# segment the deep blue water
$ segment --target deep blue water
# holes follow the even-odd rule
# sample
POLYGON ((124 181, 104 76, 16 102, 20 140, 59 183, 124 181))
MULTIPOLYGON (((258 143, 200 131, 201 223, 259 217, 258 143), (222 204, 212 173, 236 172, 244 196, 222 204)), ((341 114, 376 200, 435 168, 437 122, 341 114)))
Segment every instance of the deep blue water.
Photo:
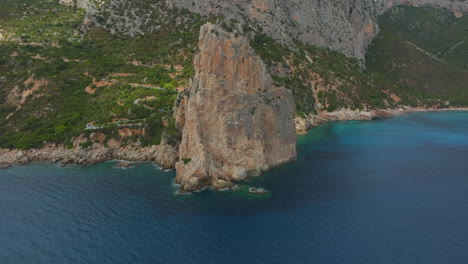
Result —
POLYGON ((269 172, 248 182, 252 186, 261 186, 270 190, 269 196, 261 197, 242 192, 206 192, 183 196, 175 195, 176 187, 172 185, 175 172, 163 172, 151 164, 141 164, 129 170, 116 169, 111 162, 88 167, 74 166, 60 169, 57 165, 33 164, 0 171, 0 263, 234 263, 452 263, 468 263, 468 112, 413 114, 384 121, 335 123, 324 125, 299 138, 299 158, 296 162, 269 172))

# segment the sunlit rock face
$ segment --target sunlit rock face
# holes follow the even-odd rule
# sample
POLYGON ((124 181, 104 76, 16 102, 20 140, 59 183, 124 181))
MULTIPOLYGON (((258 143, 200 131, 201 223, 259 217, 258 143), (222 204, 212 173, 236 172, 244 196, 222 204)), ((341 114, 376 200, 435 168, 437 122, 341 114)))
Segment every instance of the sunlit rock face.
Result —
POLYGON ((180 102, 176 115, 177 122, 183 132, 182 141, 179 148, 180 161, 176 163, 177 176, 176 181, 184 191, 192 191, 214 183, 221 179, 227 182, 239 181, 295 159, 296 155, 296 138, 294 122, 294 111, 295 107, 292 92, 285 88, 274 86, 271 76, 267 72, 266 67, 260 58, 249 45, 248 40, 243 36, 227 32, 214 24, 206 24, 201 28, 199 44, 200 52, 196 57, 194 63, 196 75, 180 102))

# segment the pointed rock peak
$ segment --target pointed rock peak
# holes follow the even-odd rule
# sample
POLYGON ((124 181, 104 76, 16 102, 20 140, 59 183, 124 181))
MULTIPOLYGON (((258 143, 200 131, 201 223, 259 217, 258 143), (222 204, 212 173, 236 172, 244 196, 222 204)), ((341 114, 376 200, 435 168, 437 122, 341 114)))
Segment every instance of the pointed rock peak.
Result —
POLYGON ((180 160, 176 164, 177 175, 175 182, 181 184, 182 191, 192 191, 222 181, 228 182, 239 181, 295 159, 296 155, 296 138, 294 122, 294 111, 295 107, 291 91, 282 87, 275 87, 261 59, 250 46, 247 38, 241 35, 228 32, 216 25, 209 23, 200 28, 199 51, 194 62, 196 75, 180 102, 177 112, 177 121, 183 133, 179 151, 180 160))

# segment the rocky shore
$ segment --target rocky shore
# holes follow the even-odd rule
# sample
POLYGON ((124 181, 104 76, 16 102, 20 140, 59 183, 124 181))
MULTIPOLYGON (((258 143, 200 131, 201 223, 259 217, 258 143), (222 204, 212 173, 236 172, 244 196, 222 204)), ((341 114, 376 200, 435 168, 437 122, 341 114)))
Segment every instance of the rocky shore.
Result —
MULTIPOLYGON (((62 145, 46 144, 43 148, 39 149, 20 150, 16 149, 0 149, 0 169, 6 169, 16 164, 25 164, 37 162, 42 162, 59 163, 64 166, 69 164, 90 165, 111 160, 121 160, 133 162, 142 162, 147 161, 154 162, 164 169, 174 169, 175 164, 178 160, 178 151, 176 147, 167 144, 163 141, 160 145, 148 147, 104 147, 102 144, 96 143, 92 146, 87 148, 76 147, 72 149, 68 149, 62 145)), ((399 109, 376 110, 368 111, 355 111, 347 109, 331 112, 320 112, 316 115, 311 115, 306 118, 295 117, 295 124, 297 133, 301 134, 305 133, 312 128, 328 122, 337 121, 366 120, 384 119, 415 112, 452 111, 468 111, 468 108, 462 107, 445 108, 445 109, 403 107, 399 109)), ((220 181, 215 184, 218 189, 224 188, 231 183, 220 181)))
POLYGON ((68 149, 62 145, 48 144, 43 148, 39 149, 21 150, 0 149, 0 168, 7 168, 13 164, 24 164, 36 162, 41 162, 60 163, 62 166, 70 164, 90 165, 110 160, 141 161, 151 161, 157 163, 164 169, 173 169, 173 166, 177 160, 177 151, 173 146, 165 145, 146 147, 122 147, 116 148, 106 147, 96 142, 93 146, 86 148, 76 147, 72 149, 68 149))
POLYGON ((328 122, 339 121, 356 121, 375 120, 391 118, 414 112, 423 112, 446 111, 468 111, 468 107, 453 107, 440 109, 428 107, 407 107, 406 106, 396 109, 383 109, 366 111, 343 109, 337 111, 331 112, 322 111, 315 115, 310 115, 305 118, 299 117, 295 117, 295 123, 297 134, 303 134, 312 128, 328 122))

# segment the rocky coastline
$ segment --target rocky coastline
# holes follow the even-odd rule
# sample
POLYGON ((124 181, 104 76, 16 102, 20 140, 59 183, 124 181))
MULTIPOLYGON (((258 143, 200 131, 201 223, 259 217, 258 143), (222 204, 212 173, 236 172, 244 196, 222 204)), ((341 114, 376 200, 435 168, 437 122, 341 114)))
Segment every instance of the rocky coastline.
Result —
MULTIPOLYGON (((48 163, 60 163, 61 166, 72 165, 91 165, 112 160, 120 160, 134 162, 153 162, 159 165, 163 169, 174 169, 175 164, 178 160, 177 148, 169 145, 162 141, 162 145, 147 147, 138 147, 134 146, 124 147, 104 147, 102 144, 96 143, 92 146, 87 148, 76 147, 72 149, 68 149, 62 145, 50 144, 46 144, 42 149, 30 149, 26 150, 12 149, 0 149, 0 169, 7 169, 14 165, 21 165, 31 163, 43 162, 48 163)), ((306 118, 295 117, 296 131, 299 134, 304 134, 309 130, 322 124, 335 121, 373 120, 390 118, 416 112, 468 111, 468 107, 457 107, 441 109, 417 107, 403 107, 399 109, 376 110, 368 111, 356 111, 345 109, 332 112, 321 112, 316 115, 312 115, 306 118)), ((225 186, 220 182, 220 188, 225 186)))
POLYGON ((337 121, 358 121, 375 120, 386 119, 411 113, 418 112, 432 112, 455 111, 468 111, 468 107, 452 107, 448 108, 418 107, 401 106, 401 108, 393 109, 381 109, 365 111, 357 110, 343 109, 332 112, 321 111, 316 114, 305 117, 296 117, 295 120, 296 132, 299 134, 305 134, 311 129, 325 123, 337 121))
POLYGON ((147 147, 117 147, 119 148, 105 147, 101 143, 96 143, 92 146, 87 148, 77 147, 69 149, 62 145, 50 144, 46 144, 42 149, 30 149, 26 150, 12 149, 0 149, 0 169, 4 169, 8 168, 12 165, 34 163, 39 162, 54 163, 58 163, 62 166, 71 165, 91 165, 102 162, 112 160, 119 160, 135 162, 145 162, 150 161, 156 163, 164 169, 174 169, 173 165, 177 160, 177 151, 174 147, 167 145, 163 145, 147 147))

